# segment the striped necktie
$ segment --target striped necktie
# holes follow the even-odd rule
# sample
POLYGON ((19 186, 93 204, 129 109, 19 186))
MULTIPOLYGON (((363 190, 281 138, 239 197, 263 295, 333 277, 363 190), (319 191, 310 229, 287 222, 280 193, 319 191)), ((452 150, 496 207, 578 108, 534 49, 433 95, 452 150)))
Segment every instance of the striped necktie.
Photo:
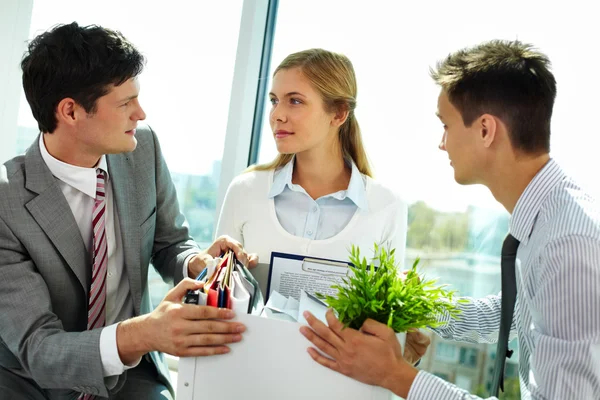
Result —
MULTIPOLYGON (((88 314, 87 330, 91 330, 105 326, 106 277, 108 252, 107 249, 107 241, 105 227, 106 203, 106 173, 98 167, 96 177, 96 196, 94 204, 92 216, 93 236, 93 263, 91 287, 89 291, 88 314)), ((95 396, 88 394, 82 394, 78 400, 94 400, 95 396)))

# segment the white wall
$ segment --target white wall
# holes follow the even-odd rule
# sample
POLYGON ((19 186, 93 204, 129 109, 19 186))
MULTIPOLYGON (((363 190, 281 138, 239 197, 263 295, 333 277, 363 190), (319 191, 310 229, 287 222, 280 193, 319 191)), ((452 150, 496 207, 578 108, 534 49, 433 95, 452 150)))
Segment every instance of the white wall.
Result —
POLYGON ((0 0, 0 133, 0 164, 13 157, 16 149, 17 124, 21 89, 21 78, 20 61, 26 46, 30 24, 33 0, 0 0))

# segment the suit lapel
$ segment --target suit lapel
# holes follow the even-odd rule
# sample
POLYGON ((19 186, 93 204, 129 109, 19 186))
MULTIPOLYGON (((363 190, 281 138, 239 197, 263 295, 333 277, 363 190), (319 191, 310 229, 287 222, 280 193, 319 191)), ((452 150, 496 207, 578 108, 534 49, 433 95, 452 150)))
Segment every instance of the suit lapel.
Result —
POLYGON ((142 268, 140 268, 140 255, 141 241, 137 208, 138 196, 134 174, 135 169, 132 158, 129 154, 107 155, 107 160, 110 178, 112 186, 114 201, 118 215, 122 243, 116 244, 123 246, 124 261, 129 281, 136 316, 140 314, 140 307, 142 294, 141 285, 143 281, 142 272, 142 268))
POLYGON ((91 259, 86 250, 80 231, 69 206, 55 178, 47 167, 40 153, 39 141, 37 141, 30 147, 25 156, 26 182, 25 188, 39 194, 25 205, 33 217, 46 234, 78 279, 87 295, 91 278, 91 259))

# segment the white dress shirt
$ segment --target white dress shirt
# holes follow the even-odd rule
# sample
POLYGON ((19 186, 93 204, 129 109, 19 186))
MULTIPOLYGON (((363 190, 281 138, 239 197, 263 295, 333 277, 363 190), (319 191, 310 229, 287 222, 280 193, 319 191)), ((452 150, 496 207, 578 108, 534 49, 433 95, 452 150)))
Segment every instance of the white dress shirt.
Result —
POLYGON ((92 259, 91 249, 93 245, 92 224, 92 215, 96 192, 96 168, 101 168, 107 173, 106 188, 106 214, 105 226, 108 254, 106 284, 106 325, 103 329, 100 336, 100 353, 105 377, 121 375, 125 370, 137 366, 140 360, 131 365, 124 365, 119 357, 116 338, 117 323, 134 316, 134 311, 127 272, 124 267, 124 258, 122 240, 117 212, 114 206, 112 186, 105 156, 103 156, 95 168, 87 168, 71 165, 58 160, 49 154, 44 143, 44 135, 41 133, 39 145, 42 157, 51 172, 59 181, 59 185, 70 207, 83 239, 84 244, 92 259))
MULTIPOLYGON (((361 255, 370 259, 373 255, 373 243, 396 249, 395 255, 396 261, 403 265, 405 250, 407 223, 407 204, 393 191, 369 177, 365 177, 365 205, 368 201, 368 207, 357 207, 350 220, 341 227, 320 226, 324 232, 336 231, 336 234, 325 239, 316 239, 310 235, 297 235, 288 231, 278 219, 274 198, 269 196, 275 183, 274 170, 246 172, 236 177, 229 186, 223 204, 216 230, 216 236, 225 234, 240 242, 251 253, 257 253, 260 263, 270 263, 272 251, 347 261, 351 244, 360 247, 361 255)), ((309 213, 308 209, 300 210, 290 209, 285 217, 288 221, 293 222, 295 213, 309 213)), ((336 218, 335 214, 338 209, 334 207, 329 211, 332 222, 336 218)), ((297 222, 301 225, 305 224, 301 215, 297 222)), ((295 193, 302 198, 309 197, 302 193, 295 193)), ((362 181, 362 175, 358 174, 358 178, 362 181)))
POLYGON ((306 191, 302 186, 292 183, 295 157, 282 168, 274 172, 273 181, 268 197, 273 198, 277 217, 282 227, 292 235, 317 240, 329 239, 342 231, 352 219, 358 208, 367 213, 368 207, 366 184, 366 179, 352 161, 346 162, 351 168, 351 177, 347 189, 323 196, 315 200, 306 191))
MULTIPOLYGON (((516 261, 517 295, 512 330, 519 335, 519 367, 521 399, 543 400, 600 399, 600 205, 568 177, 554 160, 550 160, 528 185, 516 204, 510 223, 510 233, 520 242, 516 261)), ((468 299, 467 303, 458 305, 462 312, 458 320, 445 319, 446 325, 435 329, 443 338, 472 342, 497 342, 501 314, 501 296, 489 296, 483 299, 468 299)), ((479 398, 427 372, 420 371, 409 393, 408 400, 463 400, 479 398)))

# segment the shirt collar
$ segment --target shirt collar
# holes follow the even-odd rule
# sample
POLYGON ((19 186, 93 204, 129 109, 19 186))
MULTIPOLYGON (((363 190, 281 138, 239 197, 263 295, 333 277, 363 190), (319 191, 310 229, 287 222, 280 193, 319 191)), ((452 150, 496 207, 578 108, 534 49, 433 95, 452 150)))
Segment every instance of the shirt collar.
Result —
POLYGON ((561 167, 551 158, 531 181, 526 188, 518 200, 511 217, 510 224, 510 231, 513 236, 522 243, 526 243, 530 236, 536 220, 545 199, 558 183, 564 179, 565 174, 561 167))
POLYGON ((294 167, 295 156, 293 156, 291 160, 285 165, 278 170, 274 171, 273 183, 269 192, 268 198, 273 198, 281 194, 284 190, 287 185, 291 187, 292 183, 293 165, 294 167))
MULTIPOLYGON (((342 200, 347 197, 354 202, 356 206, 364 210, 368 210, 368 205, 365 180, 353 161, 350 160, 348 163, 351 167, 351 176, 347 190, 334 193, 330 195, 338 200, 342 200)), ((281 194, 287 186, 291 189, 293 188, 292 178, 295 158, 295 155, 286 165, 274 173, 273 183, 269 192, 268 197, 273 198, 281 194)))
POLYGON ((357 206, 357 207, 366 211, 368 210, 368 205, 366 189, 366 184, 365 180, 362 175, 353 161, 350 161, 351 167, 351 176, 348 188, 346 192, 346 196, 352 200, 357 206))
POLYGON ((106 157, 105 155, 102 156, 96 167, 90 168, 80 167, 65 163, 55 158, 48 152, 43 139, 44 133, 40 134, 39 145, 42 157, 48 168, 55 177, 72 187, 89 196, 95 199, 97 182, 96 173, 96 169, 100 168, 105 171, 107 183, 109 178, 106 157))

